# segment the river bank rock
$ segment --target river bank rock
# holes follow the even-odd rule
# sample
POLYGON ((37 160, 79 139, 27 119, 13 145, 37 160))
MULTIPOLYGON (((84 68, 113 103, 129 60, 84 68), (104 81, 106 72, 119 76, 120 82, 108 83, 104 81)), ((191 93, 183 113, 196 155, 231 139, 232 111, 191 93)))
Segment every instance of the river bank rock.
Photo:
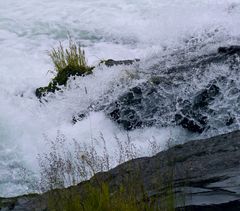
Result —
MULTIPOLYGON (((107 172, 97 174, 98 179, 109 184, 111 188, 120 187, 126 183, 130 175, 138 175, 142 182, 144 190, 149 198, 159 199, 159 203, 164 202, 162 196, 167 194, 166 191, 170 182, 172 184, 175 195, 176 210, 182 210, 183 207, 193 211, 206 210, 226 210, 239 211, 240 202, 240 130, 234 132, 202 140, 191 141, 182 145, 179 145, 159 153, 155 156, 136 159, 123 164, 107 172)), ((10 210, 19 211, 28 211, 36 210, 40 211, 47 210, 46 194, 44 195, 36 195, 22 196, 10 199, 0 199, 0 211, 6 211, 10 210)), ((84 182, 72 188, 84 191, 85 184, 89 182, 84 182)))

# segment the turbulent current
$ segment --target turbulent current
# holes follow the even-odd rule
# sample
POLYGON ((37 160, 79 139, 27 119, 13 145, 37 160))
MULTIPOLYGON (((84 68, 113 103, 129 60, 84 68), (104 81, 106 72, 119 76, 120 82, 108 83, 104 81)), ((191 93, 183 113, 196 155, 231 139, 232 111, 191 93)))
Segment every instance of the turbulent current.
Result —
MULTIPOLYGON (((240 44, 240 0, 234 0, 87 0, 8 0, 0 2, 0 196, 14 196, 34 191, 31 187, 32 182, 39 172, 37 156, 49 150, 45 138, 54 139, 59 132, 65 135, 68 140, 75 139, 79 142, 90 144, 92 140, 104 136, 109 152, 113 154, 116 147, 115 140, 116 136, 123 141, 130 136, 135 146, 139 149, 140 155, 149 155, 147 148, 147 141, 157 140, 157 144, 163 149, 170 138, 179 142, 218 134, 239 129, 240 87, 238 66, 234 67, 230 64, 233 59, 237 65, 240 58, 227 58, 224 62, 213 62, 209 65, 199 67, 197 63, 207 59, 206 55, 215 55, 219 47, 240 44), (36 88, 47 85, 53 76, 52 71, 53 67, 47 53, 51 48, 57 46, 60 41, 66 44, 69 34, 84 47, 88 61, 92 65, 97 65, 100 60, 108 59, 122 60, 139 58, 140 63, 130 66, 115 66, 108 68, 104 66, 97 66, 93 75, 70 81, 67 88, 63 91, 47 97, 46 101, 40 102, 35 95, 36 88), (146 100, 143 107, 133 107, 134 112, 140 112, 139 116, 152 123, 143 125, 127 132, 121 124, 117 124, 110 116, 114 109, 112 105, 131 89, 141 86, 146 100), (196 108, 196 98, 207 88, 211 93, 214 88, 216 100, 210 102, 209 108, 201 110, 202 119, 208 118, 208 125, 199 133, 190 131, 176 123, 188 107, 196 108), (166 81, 155 90, 156 94, 149 94, 145 84, 152 80, 153 76, 166 81), (149 116, 148 103, 152 100, 160 109, 149 116), (72 118, 82 112, 87 113, 87 117, 73 125, 72 118)), ((101 144, 95 143, 96 147, 101 149, 101 144)))

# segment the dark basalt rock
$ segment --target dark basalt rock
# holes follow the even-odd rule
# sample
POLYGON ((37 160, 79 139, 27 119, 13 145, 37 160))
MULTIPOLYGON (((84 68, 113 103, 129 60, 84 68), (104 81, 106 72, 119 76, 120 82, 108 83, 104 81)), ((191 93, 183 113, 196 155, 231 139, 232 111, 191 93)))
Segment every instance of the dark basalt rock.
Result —
MULTIPOLYGON (((168 68, 164 67, 164 63, 158 66, 152 67, 160 70, 161 75, 156 75, 152 77, 146 82, 132 88, 118 98, 115 102, 109 103, 109 105, 105 106, 105 112, 111 119, 119 124, 126 130, 131 130, 136 128, 155 125, 156 126, 160 126, 179 125, 192 132, 200 133, 211 128, 212 126, 209 122, 209 118, 216 118, 217 112, 211 106, 214 102, 219 101, 223 98, 223 93, 221 93, 221 87, 229 86, 233 95, 237 95, 239 91, 231 80, 226 76, 217 76, 204 87, 199 90, 195 90, 183 99, 181 89, 186 88, 184 89, 190 90, 187 86, 192 84, 187 80, 192 80, 193 74, 197 74, 193 70, 202 70, 198 72, 200 78, 202 73, 209 70, 212 66, 223 65, 229 68, 229 71, 233 71, 237 72, 240 66, 239 62, 240 46, 232 46, 228 47, 220 47, 217 53, 201 56, 187 60, 179 61, 179 65, 168 68)), ((223 126, 230 126, 235 123, 235 117, 227 109, 228 116, 220 120, 223 126)))
POLYGON ((220 88, 214 83, 211 84, 198 94, 197 95, 194 99, 193 105, 193 109, 197 109, 206 108, 209 104, 210 103, 214 100, 217 95, 219 95, 220 91, 220 88))
MULTIPOLYGON (((184 116, 180 114, 176 114, 175 117, 176 123, 180 125, 184 128, 185 128, 192 132, 202 133, 204 130, 206 126, 207 122, 206 121, 205 122, 203 117, 203 120, 198 121, 194 118, 194 119, 190 116, 184 116)), ((205 117, 206 119, 208 118, 206 117, 205 117)))
POLYGON ((153 125, 155 121, 153 118, 156 113, 161 110, 160 105, 158 109, 155 104, 159 99, 159 94, 156 89, 152 84, 148 83, 144 83, 131 89, 126 93, 119 97, 118 101, 110 104, 105 110, 110 118, 115 121, 119 124, 126 130, 130 130, 141 127, 153 125))
POLYGON ((180 111, 180 113, 175 114, 175 119, 176 123, 189 130, 189 131, 201 133, 204 131, 207 126, 208 121, 208 117, 201 114, 201 113, 209 111, 208 107, 211 102, 220 94, 220 90, 218 86, 213 83, 212 83, 194 97, 192 105, 189 101, 180 111))
POLYGON ((83 113, 79 114, 78 114, 74 116, 73 116, 72 120, 72 124, 76 124, 77 122, 82 120, 86 118, 87 116, 87 114, 83 113))
MULTIPOLYGON (((154 124, 160 124, 162 123, 157 123, 155 119, 154 119, 166 114, 165 112, 169 112, 173 111, 176 103, 175 99, 168 97, 172 100, 170 103, 166 102, 166 98, 164 94, 158 91, 158 85, 164 85, 163 79, 162 82, 154 83, 148 82, 140 85, 131 89, 126 93, 120 97, 117 102, 111 104, 106 109, 108 115, 125 129, 128 130, 134 129, 139 127, 150 126, 154 124)), ((176 124, 180 125, 192 132, 202 133, 207 126, 208 121, 206 116, 201 114, 204 112, 211 112, 208 108, 209 104, 220 94, 220 90, 218 86, 213 82, 195 96, 192 103, 189 101, 182 104, 184 104, 182 108, 179 112, 175 114, 175 120, 176 124)), ((228 124, 230 124, 232 120, 228 121, 228 124)))
POLYGON ((237 54, 235 53, 240 54, 240 46, 231 46, 229 47, 219 47, 218 49, 218 53, 227 54, 237 54))
MULTIPOLYGON (((239 211, 240 201, 240 131, 236 131, 231 133, 218 136, 202 140, 191 141, 182 145, 178 145, 165 151, 159 153, 155 156, 136 159, 123 164, 107 172, 97 174, 98 180, 107 183, 112 191, 129 183, 129 178, 140 178, 142 186, 149 201, 153 200, 160 203, 167 199, 169 192, 169 183, 173 187, 173 191, 175 195, 176 210, 193 210, 191 211, 208 210, 214 211, 225 210, 239 211)), ((47 198, 44 193, 43 195, 31 195, 8 199, 0 198, 0 210, 9 211, 9 210, 18 211, 30 211, 35 210, 42 211, 47 210, 47 198)), ((77 186, 72 187, 71 190, 84 191, 85 185, 93 181, 93 177, 91 180, 81 183, 77 186)))
POLYGON ((101 61, 100 64, 103 64, 107 66, 108 67, 116 66, 121 65, 131 65, 135 63, 140 61, 139 59, 131 60, 119 60, 117 61, 112 59, 108 59, 108 60, 101 61))
POLYGON ((134 88, 130 90, 130 91, 119 98, 120 102, 121 103, 115 102, 115 103, 111 105, 111 111, 109 112, 109 116, 117 122, 117 123, 122 125, 125 130, 130 130, 137 127, 141 127, 142 125, 141 118, 137 114, 137 112, 133 109, 130 108, 133 106, 141 106, 142 96, 142 91, 140 87, 134 87, 134 88), (123 104, 124 108, 122 106, 123 104))

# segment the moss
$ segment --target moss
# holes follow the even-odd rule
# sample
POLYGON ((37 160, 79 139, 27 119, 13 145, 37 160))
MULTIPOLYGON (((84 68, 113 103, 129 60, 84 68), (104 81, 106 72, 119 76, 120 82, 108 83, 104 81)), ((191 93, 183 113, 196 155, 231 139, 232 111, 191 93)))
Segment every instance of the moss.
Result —
POLYGON ((36 89, 35 93, 38 98, 40 98, 51 92, 54 93, 59 90, 60 90, 59 86, 66 86, 67 82, 70 77, 81 76, 85 76, 91 74, 94 67, 83 66, 81 67, 75 67, 67 66, 62 70, 57 73, 56 78, 55 76, 49 84, 49 85, 45 87, 41 87, 37 89, 36 89))
POLYGON ((67 66, 67 67, 62 70, 63 71, 58 72, 57 76, 53 79, 53 84, 64 85, 66 85, 68 78, 72 76, 83 76, 91 74, 93 69, 92 67, 83 66, 81 67, 75 67, 67 66))

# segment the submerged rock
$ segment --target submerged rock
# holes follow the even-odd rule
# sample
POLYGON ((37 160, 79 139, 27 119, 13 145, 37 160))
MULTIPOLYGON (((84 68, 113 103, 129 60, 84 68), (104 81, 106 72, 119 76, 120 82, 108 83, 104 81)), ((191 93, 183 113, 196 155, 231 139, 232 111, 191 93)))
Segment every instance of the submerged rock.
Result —
POLYGON ((211 102, 220 94, 220 89, 214 82, 210 84, 204 89, 199 92, 201 93, 197 93, 195 97, 194 98, 192 103, 188 102, 183 107, 180 111, 180 112, 175 115, 175 119, 176 123, 189 130, 190 131, 195 132, 202 133, 206 127, 208 122, 208 117, 202 114, 204 112, 206 113, 211 112, 209 108, 208 107, 211 102))
POLYGON ((234 74, 238 74, 240 66, 240 46, 231 46, 229 47, 223 47, 219 48, 217 53, 201 56, 187 60, 179 61, 179 65, 167 68, 164 63, 158 66, 154 66, 152 71, 159 70, 161 74, 153 76, 147 81, 136 86, 120 96, 115 102, 110 102, 105 108, 106 114, 114 121, 120 125, 126 130, 130 130, 141 127, 146 127, 154 125, 159 127, 174 125, 179 125, 192 132, 202 133, 204 131, 214 127, 211 122, 214 118, 218 118, 223 127, 235 124, 235 117, 232 112, 226 109, 226 116, 222 115, 225 111, 217 111, 221 108, 212 106, 216 103, 223 101, 225 97, 221 90, 223 86, 225 90, 230 88, 235 100, 240 94, 234 81, 226 75, 217 75, 203 87, 196 89, 191 82, 193 76, 199 80, 206 71, 210 72, 211 68, 219 68, 221 66, 228 68, 229 74, 234 71, 234 74), (218 112, 221 112, 218 117, 218 112))
POLYGON ((122 126, 125 130, 130 130, 141 127, 150 126, 156 123, 156 115, 163 115, 171 107, 166 107, 168 100, 166 96, 160 94, 157 90, 158 87, 149 82, 148 82, 139 85, 139 86, 134 87, 124 94, 115 102, 106 107, 105 111, 110 118, 115 121, 122 126))

